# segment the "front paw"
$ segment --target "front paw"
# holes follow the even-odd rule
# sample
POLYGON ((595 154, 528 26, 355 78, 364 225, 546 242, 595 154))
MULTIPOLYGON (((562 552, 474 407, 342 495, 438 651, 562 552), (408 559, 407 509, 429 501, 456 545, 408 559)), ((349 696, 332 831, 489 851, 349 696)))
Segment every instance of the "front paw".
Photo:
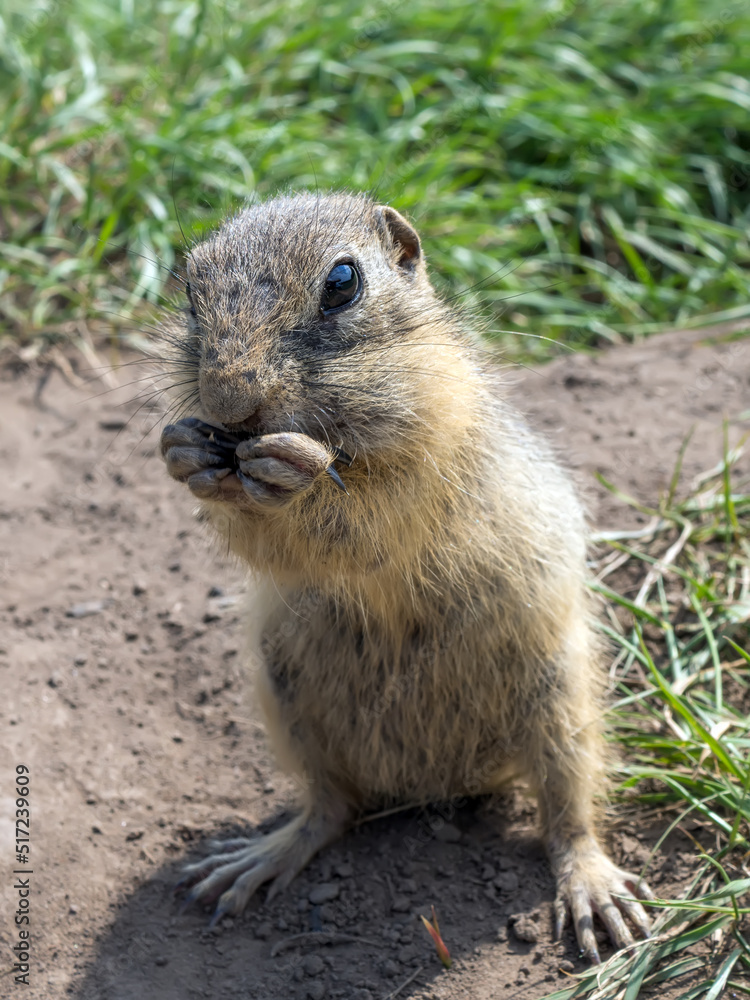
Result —
POLYGON ((236 447, 241 439, 236 436, 191 416, 164 428, 161 438, 160 448, 170 476, 180 482, 184 482, 195 496, 203 500, 235 499, 244 497, 243 489, 234 471, 236 447))
POLYGON ((650 900, 654 898, 649 886, 636 876, 620 869, 611 862, 592 839, 586 837, 581 841, 572 843, 558 855, 555 865, 558 881, 558 892, 555 902, 557 938, 561 935, 567 911, 571 912, 579 946, 587 957, 597 964, 600 960, 593 925, 594 913, 600 917, 616 947, 621 948, 633 944, 634 937, 623 916, 627 916, 642 936, 648 937, 650 932, 650 920, 638 899, 650 900))
POLYGON ((265 505, 282 505, 310 490, 319 478, 327 474, 343 489, 343 484, 332 466, 334 455, 325 446, 302 433, 285 432, 268 434, 243 441, 236 447, 237 477, 245 493, 254 500, 265 505))

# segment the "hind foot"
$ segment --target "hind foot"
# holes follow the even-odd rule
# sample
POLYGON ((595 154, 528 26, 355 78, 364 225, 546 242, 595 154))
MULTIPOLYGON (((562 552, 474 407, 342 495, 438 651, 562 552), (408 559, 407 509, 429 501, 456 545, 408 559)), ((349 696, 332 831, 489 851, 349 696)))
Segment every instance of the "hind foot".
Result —
POLYGON ((556 937, 560 938, 568 909, 571 913, 579 945, 586 956, 597 964, 600 960, 593 925, 594 912, 600 917, 616 947, 621 948, 634 943, 634 937, 623 916, 627 916, 643 937, 650 935, 650 921, 644 908, 637 899, 654 899, 653 894, 647 884, 634 875, 620 869, 610 861, 593 838, 589 836, 581 836, 550 851, 558 885, 558 893, 555 901, 556 937))
POLYGON ((342 834, 350 818, 349 810, 341 805, 334 809, 315 809, 298 817, 276 832, 250 839, 238 838, 224 842, 210 842, 216 852, 202 861, 186 867, 175 891, 187 890, 184 906, 197 902, 203 904, 217 904, 209 926, 213 926, 225 916, 240 915, 253 894, 266 882, 271 882, 267 897, 268 901, 285 888, 319 850, 342 834))

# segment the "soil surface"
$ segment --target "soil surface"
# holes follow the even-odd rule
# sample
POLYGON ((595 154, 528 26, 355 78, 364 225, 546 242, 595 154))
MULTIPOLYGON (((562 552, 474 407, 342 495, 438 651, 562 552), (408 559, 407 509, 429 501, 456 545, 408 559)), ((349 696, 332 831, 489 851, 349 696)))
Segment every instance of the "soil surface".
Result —
MULTIPOLYGON (((238 599, 243 587, 241 569, 214 553, 194 520, 187 492, 168 479, 155 452, 161 414, 157 401, 135 401, 138 385, 110 391, 105 381, 83 386, 55 371, 2 375, 0 398, 0 671, 3 695, 0 707, 0 850, 2 854, 0 995, 87 1000, 188 1000, 192 997, 375 1000, 386 998, 537 998, 569 983, 568 972, 583 969, 570 928, 558 944, 552 938, 553 880, 536 836, 534 805, 518 792, 499 802, 483 800, 459 810, 439 805, 363 823, 319 856, 281 897, 266 905, 262 891, 241 917, 208 931, 206 915, 196 908, 182 912, 172 892, 182 865, 206 853, 208 839, 277 826, 293 806, 295 786, 274 769, 244 676, 238 599), (30 987, 15 987, 11 970, 18 891, 14 886, 14 772, 17 764, 29 766, 31 783, 30 896, 30 987), (455 964, 446 972, 418 918, 434 905, 455 964), (329 943, 294 935, 330 930, 329 943)), ((510 374, 518 404, 557 444, 589 492, 593 521, 598 528, 630 526, 639 516, 604 492, 593 479, 595 469, 646 503, 667 487, 682 438, 696 426, 685 460, 683 482, 716 465, 722 453, 722 416, 729 417, 732 444, 750 427, 750 339, 727 340, 727 329, 698 334, 677 333, 591 357, 572 355, 537 371, 510 374)), ((637 871, 662 828, 612 810, 608 844, 617 862, 637 871)), ((695 845, 679 832, 668 838, 650 867, 649 880, 659 894, 675 891, 688 880, 695 863, 695 845)), ((690 976, 659 992, 666 998, 689 988, 690 976)), ((115 374, 121 384, 139 376, 138 365, 115 374)))

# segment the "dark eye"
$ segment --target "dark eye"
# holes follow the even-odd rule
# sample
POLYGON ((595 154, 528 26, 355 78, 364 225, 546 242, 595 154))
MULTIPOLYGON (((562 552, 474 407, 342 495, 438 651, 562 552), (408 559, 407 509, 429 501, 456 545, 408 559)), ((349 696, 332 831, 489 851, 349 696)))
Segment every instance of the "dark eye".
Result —
POLYGON ((186 296, 189 304, 189 309, 191 316, 195 318, 197 315, 195 307, 193 303, 190 286, 189 282, 186 282, 185 289, 186 296))
POLYGON ((355 301, 359 294, 362 284, 360 274, 354 265, 349 263, 338 263, 329 273, 326 280, 321 301, 321 308, 324 313, 329 313, 355 301))

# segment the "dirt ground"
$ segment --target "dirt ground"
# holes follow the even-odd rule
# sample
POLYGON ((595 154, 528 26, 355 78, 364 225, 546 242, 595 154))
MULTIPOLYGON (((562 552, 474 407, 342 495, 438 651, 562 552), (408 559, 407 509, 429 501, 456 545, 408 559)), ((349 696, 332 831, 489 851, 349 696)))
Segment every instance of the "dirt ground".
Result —
MULTIPOLYGON (((181 913, 172 891, 182 864, 201 856, 209 837, 276 825, 294 802, 294 786, 276 772, 246 689, 237 599, 243 587, 241 570, 213 553, 193 519, 187 493, 169 480, 154 452, 161 412, 153 405, 138 410, 138 386, 72 385, 57 371, 19 375, 9 370, 0 376, 0 673, 2 677, 0 783, 1 920, 0 995, 85 1000, 172 1000, 252 998, 378 1000, 385 998, 535 998, 569 983, 565 973, 582 968, 570 929, 561 943, 552 942, 553 879, 536 838, 533 805, 517 794, 505 802, 482 801, 455 812, 439 805, 362 824, 317 858, 281 898, 266 906, 261 892, 242 917, 208 932, 206 915, 196 908, 181 913), (31 783, 30 898, 30 987, 15 987, 11 970, 18 891, 14 886, 14 774, 17 763, 29 766, 31 783), (417 917, 435 905, 455 965, 444 971, 417 917), (530 913, 539 940, 519 941, 511 917, 530 913), (291 940, 295 935, 322 929, 334 932, 333 943, 291 940)), ((550 435, 589 490, 594 524, 602 529, 629 525, 638 517, 595 485, 594 469, 649 503, 667 486, 680 441, 693 423, 696 429, 685 460, 684 481, 714 466, 721 456, 723 414, 729 417, 733 443, 750 427, 750 339, 730 340, 726 329, 699 334, 676 333, 595 356, 570 356, 536 371, 510 372, 514 394, 534 423, 550 435)), ((679 832, 665 842, 648 875, 658 893, 680 888, 692 870, 696 848, 679 832)), ((613 812, 609 843, 617 862, 637 870, 661 830, 613 812)), ((121 384, 140 374, 136 365, 116 374, 121 384)), ((689 977, 673 986, 676 993, 689 987, 689 977)))

